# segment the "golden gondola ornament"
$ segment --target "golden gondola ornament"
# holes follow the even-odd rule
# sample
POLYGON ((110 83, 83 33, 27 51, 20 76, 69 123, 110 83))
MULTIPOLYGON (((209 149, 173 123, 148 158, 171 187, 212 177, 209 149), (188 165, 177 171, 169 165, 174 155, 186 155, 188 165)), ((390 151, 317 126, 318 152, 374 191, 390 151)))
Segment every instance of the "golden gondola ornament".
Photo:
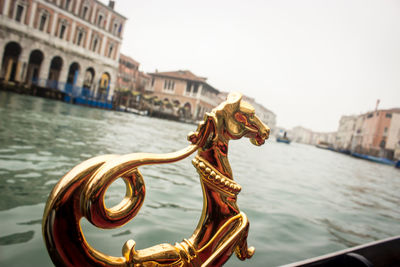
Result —
POLYGON ((254 145, 262 145, 269 135, 270 130, 255 114, 254 108, 242 99, 242 94, 232 92, 223 103, 205 115, 204 121, 199 124, 197 131, 189 134, 188 139, 191 145, 177 152, 162 154, 137 153, 125 155, 105 155, 89 159, 76 166, 59 181, 50 194, 45 209, 42 224, 43 235, 49 255, 56 266, 214 266, 222 266, 234 252, 240 260, 251 258, 255 249, 247 246, 247 237, 249 229, 249 223, 246 215, 240 211, 236 201, 241 188, 233 179, 232 171, 227 157, 229 140, 248 137, 254 145), (175 245, 162 244, 136 251, 134 240, 128 240, 122 247, 122 257, 109 256, 91 247, 85 239, 79 221, 84 217, 96 227, 107 229, 122 226, 136 216, 143 203, 145 195, 145 187, 143 179, 138 169, 141 166, 176 162, 189 156, 196 151, 198 155, 191 161, 199 174, 203 195, 203 208, 200 220, 192 236, 175 245), (122 202, 110 209, 105 206, 104 197, 108 187, 121 176, 126 184, 126 194, 122 202))

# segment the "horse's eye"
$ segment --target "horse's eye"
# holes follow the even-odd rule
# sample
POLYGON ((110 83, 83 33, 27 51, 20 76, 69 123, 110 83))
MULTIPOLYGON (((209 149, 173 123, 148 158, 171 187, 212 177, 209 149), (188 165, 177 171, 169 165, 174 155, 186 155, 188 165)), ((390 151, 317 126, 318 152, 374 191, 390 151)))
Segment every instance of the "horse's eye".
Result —
POLYGON ((247 123, 247 119, 246 118, 242 113, 238 112, 234 114, 236 121, 243 123, 247 123))

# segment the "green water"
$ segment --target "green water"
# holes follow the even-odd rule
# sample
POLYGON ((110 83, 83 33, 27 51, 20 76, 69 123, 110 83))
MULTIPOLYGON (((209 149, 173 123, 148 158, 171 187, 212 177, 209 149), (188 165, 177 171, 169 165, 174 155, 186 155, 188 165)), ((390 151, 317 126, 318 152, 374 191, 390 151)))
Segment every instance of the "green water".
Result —
MULTIPOLYGON (((225 266, 276 266, 331 252, 352 246, 400 234, 400 169, 361 160, 333 152, 295 143, 287 145, 268 140, 263 147, 255 147, 245 140, 231 141, 229 155, 235 178, 243 189, 239 196, 239 207, 248 215, 250 222, 249 245, 256 246, 256 255, 247 262, 240 262, 232 257, 225 266)), ((93 156, 111 153, 122 154, 136 152, 167 153, 187 146, 186 136, 196 126, 129 114, 92 109, 34 97, 0 92, 0 266, 53 266, 43 243, 41 232, 41 220, 45 203, 49 193, 60 178, 76 164, 93 156)), ((138 216, 125 226, 114 230, 100 230, 83 221, 83 230, 88 240, 95 248, 111 255, 120 256, 122 246, 127 239, 135 239, 138 249, 165 242, 174 244, 191 235, 197 224, 202 209, 202 199, 198 176, 190 162, 190 158, 174 164, 150 166, 141 169, 145 179, 147 192, 146 199, 138 216)), ((107 202, 110 206, 119 202, 125 193, 123 182, 117 181, 110 189, 107 195, 107 202)))

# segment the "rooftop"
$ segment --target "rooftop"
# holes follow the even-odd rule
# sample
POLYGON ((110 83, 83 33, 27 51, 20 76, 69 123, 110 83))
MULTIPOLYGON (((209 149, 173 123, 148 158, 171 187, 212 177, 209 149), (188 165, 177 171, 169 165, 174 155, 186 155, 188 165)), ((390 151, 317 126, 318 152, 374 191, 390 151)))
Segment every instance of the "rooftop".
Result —
POLYGON ((157 76, 172 78, 185 80, 202 82, 206 82, 207 78, 203 77, 197 76, 190 71, 188 70, 177 70, 179 71, 161 72, 149 73, 150 75, 157 76))

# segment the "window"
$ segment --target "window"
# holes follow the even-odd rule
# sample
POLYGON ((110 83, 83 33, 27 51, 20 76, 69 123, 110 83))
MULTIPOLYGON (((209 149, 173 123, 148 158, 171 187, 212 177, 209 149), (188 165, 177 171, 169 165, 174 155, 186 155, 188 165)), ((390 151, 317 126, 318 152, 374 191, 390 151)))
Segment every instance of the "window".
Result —
POLYGON ((113 44, 110 44, 108 53, 108 57, 111 57, 112 55, 113 50, 114 46, 113 44))
POLYGON ((98 41, 96 38, 93 43, 93 48, 92 49, 95 53, 97 46, 98 41))
POLYGON ((103 17, 103 16, 101 13, 98 17, 98 21, 97 25, 100 27, 102 27, 103 17))
POLYGON ((97 52, 99 44, 99 37, 96 33, 94 36, 93 34, 92 41, 92 49, 90 49, 94 52, 97 52))
POLYGON ((386 113, 385 117, 388 118, 392 118, 392 114, 390 113, 386 113))
POLYGON ((191 92, 192 83, 191 82, 187 82, 186 92, 189 93, 191 92))
POLYGON ((88 6, 84 6, 82 10, 82 17, 85 21, 87 18, 88 10, 89 10, 88 6))
POLYGON ((78 34, 76 44, 79 46, 81 46, 83 37, 84 36, 84 32, 83 31, 79 31, 78 34))
POLYGON ((71 2, 71 0, 65 0, 65 8, 68 12, 70 10, 71 2))
POLYGON ((65 31, 66 29, 66 25, 65 24, 61 24, 59 35, 59 38, 62 39, 64 38, 65 31))
POLYGON ((25 6, 18 4, 16 9, 15 20, 19 22, 21 22, 23 13, 24 13, 24 7, 25 6))
POLYGON ((371 113, 367 115, 367 118, 369 118, 373 117, 373 113, 371 113))
POLYGON ((46 14, 42 14, 40 18, 39 27, 39 29, 40 31, 44 31, 46 24, 47 19, 47 15, 46 14))
POLYGON ((164 90, 167 91, 173 91, 174 89, 175 82, 171 80, 165 80, 164 83, 164 90))

